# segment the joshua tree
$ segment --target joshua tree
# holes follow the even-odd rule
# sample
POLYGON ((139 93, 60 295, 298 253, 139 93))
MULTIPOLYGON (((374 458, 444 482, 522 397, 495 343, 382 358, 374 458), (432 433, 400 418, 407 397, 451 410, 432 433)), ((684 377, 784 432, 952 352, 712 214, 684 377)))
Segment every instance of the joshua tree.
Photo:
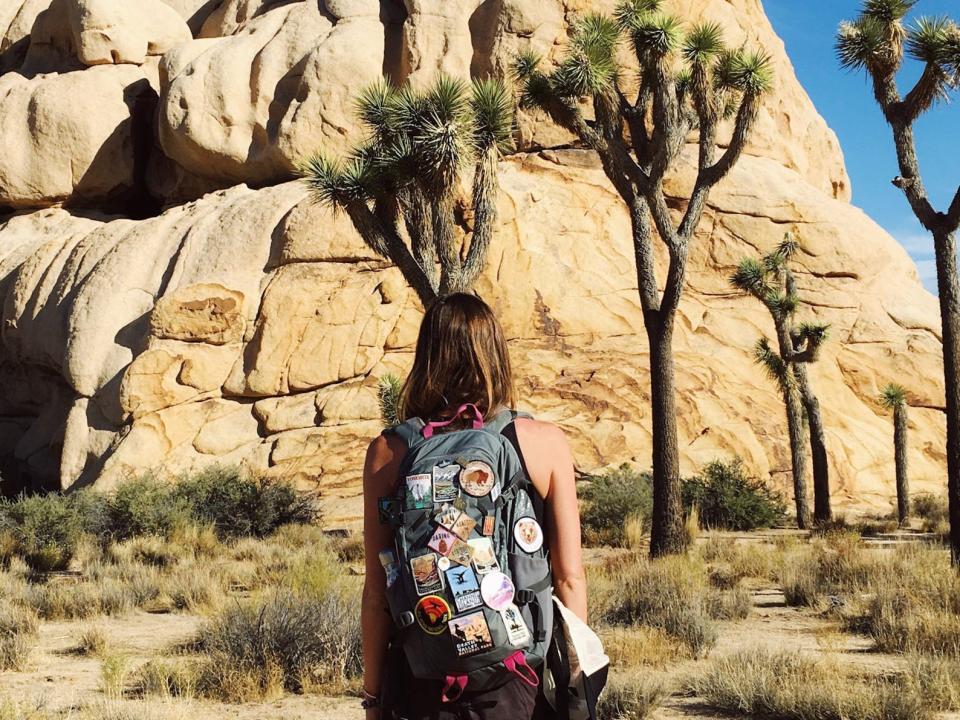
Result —
POLYGON ((690 243, 701 220, 710 190, 728 173, 740 157, 758 113, 762 97, 772 84, 771 62, 765 53, 725 49, 720 26, 703 22, 685 33, 678 18, 661 12, 661 0, 627 0, 619 3, 613 18, 591 13, 574 24, 569 50, 558 66, 549 71, 540 70, 540 58, 529 52, 517 58, 515 69, 522 86, 522 105, 539 108, 598 154, 603 171, 629 210, 640 299, 650 351, 654 495, 650 551, 653 557, 684 550, 672 343, 675 318, 683 287, 690 243), (687 161, 682 152, 689 132, 698 133, 697 176, 677 224, 667 201, 663 183, 670 168, 687 161), (661 293, 654 264, 654 227, 670 258, 661 293), (718 156, 718 129, 723 120, 733 118, 733 133, 718 156), (637 66, 622 66, 620 45, 625 39, 637 66), (584 112, 584 100, 590 104, 592 119, 584 112))
POLYGON ((385 427, 391 427, 401 422, 400 406, 403 382, 396 375, 389 373, 380 378, 378 386, 378 397, 381 419, 385 427))
POLYGON ((837 53, 842 67, 855 70, 865 70, 872 81, 874 96, 891 128, 899 166, 899 175, 892 181, 904 194, 918 220, 933 235, 942 323, 942 339, 946 394, 947 466, 952 562, 960 569, 960 285, 958 281, 956 236, 960 221, 960 188, 945 212, 934 210, 922 180, 913 131, 915 121, 960 85, 960 25, 946 17, 920 18, 908 27, 903 20, 918 0, 864 0, 860 14, 854 21, 841 24, 837 37, 837 53), (906 55, 923 64, 922 74, 906 95, 902 96, 896 80, 906 55))
POLYGON ((817 360, 823 343, 827 338, 829 325, 821 323, 794 321, 799 302, 793 274, 788 264, 799 246, 789 233, 775 250, 758 261, 753 259, 743 259, 730 280, 734 286, 754 296, 766 306, 774 321, 779 352, 773 351, 767 338, 761 338, 755 349, 755 358, 778 384, 784 397, 790 441, 793 480, 798 524, 800 528, 807 528, 809 515, 806 496, 806 462, 804 412, 809 425, 814 474, 814 520, 823 524, 831 519, 829 472, 824 431, 818 399, 813 391, 805 366, 817 360))
POLYGON ((909 487, 907 471, 907 449, 908 415, 905 389, 899 385, 890 382, 883 390, 880 399, 882 404, 893 412, 896 484, 897 498, 898 522, 901 527, 908 521, 910 512, 909 487))
POLYGON ((510 147, 514 120, 513 100, 501 82, 481 79, 470 84, 442 75, 428 89, 419 92, 407 86, 398 89, 383 79, 362 91, 356 103, 359 115, 370 136, 341 160, 319 152, 302 163, 301 172, 317 201, 346 212, 366 244, 376 253, 396 264, 424 304, 441 294, 469 289, 483 268, 496 221, 497 173, 499 154, 510 147), (473 225, 468 248, 464 253, 465 234, 458 233, 457 199, 464 167, 473 162, 473 225))

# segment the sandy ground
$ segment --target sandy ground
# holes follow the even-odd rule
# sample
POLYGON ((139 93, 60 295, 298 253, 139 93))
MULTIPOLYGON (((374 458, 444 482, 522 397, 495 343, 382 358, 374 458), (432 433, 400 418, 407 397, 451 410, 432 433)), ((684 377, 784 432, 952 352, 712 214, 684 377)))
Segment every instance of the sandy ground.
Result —
MULTIPOLYGON (((868 639, 837 632, 834 626, 807 609, 786 607, 782 594, 774 587, 759 585, 753 589, 754 610, 746 621, 722 623, 719 641, 711 658, 762 644, 774 649, 840 653, 843 661, 873 670, 897 667, 899 657, 871 652, 868 639)), ((100 688, 100 660, 75 655, 76 637, 86 624, 78 622, 43 622, 31 669, 25 672, 0 673, 0 697, 41 704, 49 710, 66 710, 105 700, 100 688)), ((309 696, 288 696, 273 702, 229 705, 205 701, 125 700, 124 704, 149 714, 145 705, 157 710, 164 720, 184 719, 195 720, 233 719, 244 720, 360 720, 364 717, 356 698, 329 698, 309 696)), ((106 633, 112 650, 126 655, 131 668, 191 638, 201 619, 186 615, 157 615, 139 612, 119 618, 105 618, 95 622, 106 633)), ((676 692, 653 717, 664 720, 720 718, 696 699, 676 692)), ((691 661, 674 666, 669 673, 678 680, 690 673, 696 673, 701 663, 691 661)), ((942 719, 960 720, 960 714, 944 714, 942 719)))

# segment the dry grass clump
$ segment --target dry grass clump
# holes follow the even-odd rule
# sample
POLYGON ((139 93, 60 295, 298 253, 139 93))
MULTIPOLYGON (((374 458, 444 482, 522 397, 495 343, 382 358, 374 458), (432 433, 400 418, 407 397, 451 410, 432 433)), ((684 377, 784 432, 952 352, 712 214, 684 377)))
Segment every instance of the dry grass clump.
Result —
POLYGON ((610 658, 612 667, 618 668, 637 667, 650 667, 663 669, 678 661, 691 658, 692 654, 688 646, 659 628, 639 626, 630 628, 614 627, 602 627, 599 631, 606 652, 610 658))
POLYGON ((46 711, 43 702, 39 701, 32 703, 28 703, 21 701, 17 701, 7 698, 0 698, 0 720, 53 720, 53 716, 46 711))
POLYGON ((77 636, 77 643, 73 651, 78 655, 99 657, 105 656, 108 646, 108 639, 102 627, 94 625, 83 628, 77 636))
POLYGON ((659 675, 646 671, 613 672, 606 687, 597 704, 597 716, 606 720, 643 720, 652 716, 653 712, 658 708, 670 693, 667 681, 659 675))
POLYGON ((855 597, 868 591, 887 570, 883 560, 878 554, 864 550, 858 534, 845 531, 827 532, 821 539, 815 539, 811 545, 783 553, 777 575, 788 605, 817 607, 829 596, 840 596, 855 597))
POLYGON ((759 648, 738 652, 715 661, 687 681, 687 688, 712 706, 730 713, 754 715, 776 720, 925 720, 930 717, 935 704, 907 677, 902 675, 872 676, 856 674, 832 659, 820 661, 797 653, 779 652, 759 648))
POLYGON ((908 658, 906 679, 917 691, 925 696, 933 709, 940 711, 960 711, 960 659, 928 655, 926 656, 912 656, 908 658))
POLYGON ((921 493, 911 497, 911 507, 913 515, 921 521, 921 531, 947 536, 949 530, 949 515, 947 498, 929 493, 921 493))
POLYGON ((138 695, 159 697, 167 699, 172 698, 190 699, 196 696, 204 661, 188 659, 175 659, 155 658, 150 660, 138 669, 133 678, 132 685, 138 695))
POLYGON ((749 596, 741 590, 727 591, 710 587, 705 566, 693 558, 673 557, 652 561, 632 556, 619 556, 594 569, 589 580, 594 599, 593 612, 598 623, 616 626, 643 626, 659 629, 686 645, 695 658, 707 654, 717 641, 717 630, 715 620, 746 616, 749 611, 749 596))
POLYGON ((739 542, 732 538, 718 537, 709 537, 695 546, 695 554, 710 567, 711 581, 716 587, 727 588, 733 587, 741 580, 749 578, 758 579, 772 579, 776 577, 776 570, 785 551, 784 543, 776 545, 739 542))
POLYGON ((341 691, 354 685, 361 672, 359 616, 356 612, 358 599, 343 591, 332 589, 321 597, 302 596, 285 590, 265 602, 241 604, 228 608, 202 629, 197 640, 197 649, 208 656, 198 683, 201 694, 231 702, 239 702, 274 697, 285 689, 295 692, 331 689, 341 691))
POLYGON ((130 668, 129 659, 123 654, 106 654, 101 659, 101 690, 107 699, 122 699, 130 674, 130 668))
POLYGON ((37 633, 38 625, 36 615, 25 609, 12 606, 6 605, 0 607, 0 672, 8 670, 20 671, 25 669, 30 659, 32 642, 37 633))

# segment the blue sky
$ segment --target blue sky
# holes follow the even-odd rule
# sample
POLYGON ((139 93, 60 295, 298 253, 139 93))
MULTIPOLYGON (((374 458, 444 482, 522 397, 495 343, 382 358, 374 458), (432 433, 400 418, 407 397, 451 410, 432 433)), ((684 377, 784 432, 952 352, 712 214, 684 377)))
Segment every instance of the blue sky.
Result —
MULTIPOLYGON (((833 48, 835 30, 841 20, 855 18, 860 6, 859 0, 762 0, 768 17, 785 44, 798 76, 819 111, 838 135, 851 178, 854 204, 860 206, 904 245, 916 261, 926 286, 934 293, 936 285, 931 238, 916 221, 904 197, 889 181, 898 174, 891 134, 874 101, 865 74, 842 71, 836 61, 833 48)), ((960 183, 960 92, 953 92, 952 104, 939 104, 917 122, 916 131, 923 178, 936 208, 945 211, 960 183)), ((920 0, 911 15, 950 15, 960 22, 960 2, 956 0, 920 0)), ((919 74, 919 65, 910 62, 901 77, 902 93, 919 74)))

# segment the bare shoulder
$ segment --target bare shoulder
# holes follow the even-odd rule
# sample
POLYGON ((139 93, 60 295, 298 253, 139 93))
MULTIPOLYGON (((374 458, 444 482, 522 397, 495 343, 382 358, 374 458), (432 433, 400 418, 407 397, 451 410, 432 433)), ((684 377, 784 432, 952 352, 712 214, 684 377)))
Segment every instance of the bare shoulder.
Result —
POLYGON ((562 429, 553 423, 526 418, 519 418, 515 421, 517 436, 531 480, 542 496, 547 497, 551 495, 554 489, 554 481, 566 482, 565 478, 572 475, 573 462, 571 450, 567 439, 562 429))
POLYGON ((568 447, 568 442, 566 436, 560 427, 552 423, 531 418, 516 418, 515 423, 518 437, 524 445, 536 450, 542 447, 568 447))
POLYGON ((379 486, 388 486, 392 481, 407 450, 405 442, 394 434, 380 434, 370 442, 367 449, 364 466, 364 475, 365 485, 372 489, 383 489, 379 486))

